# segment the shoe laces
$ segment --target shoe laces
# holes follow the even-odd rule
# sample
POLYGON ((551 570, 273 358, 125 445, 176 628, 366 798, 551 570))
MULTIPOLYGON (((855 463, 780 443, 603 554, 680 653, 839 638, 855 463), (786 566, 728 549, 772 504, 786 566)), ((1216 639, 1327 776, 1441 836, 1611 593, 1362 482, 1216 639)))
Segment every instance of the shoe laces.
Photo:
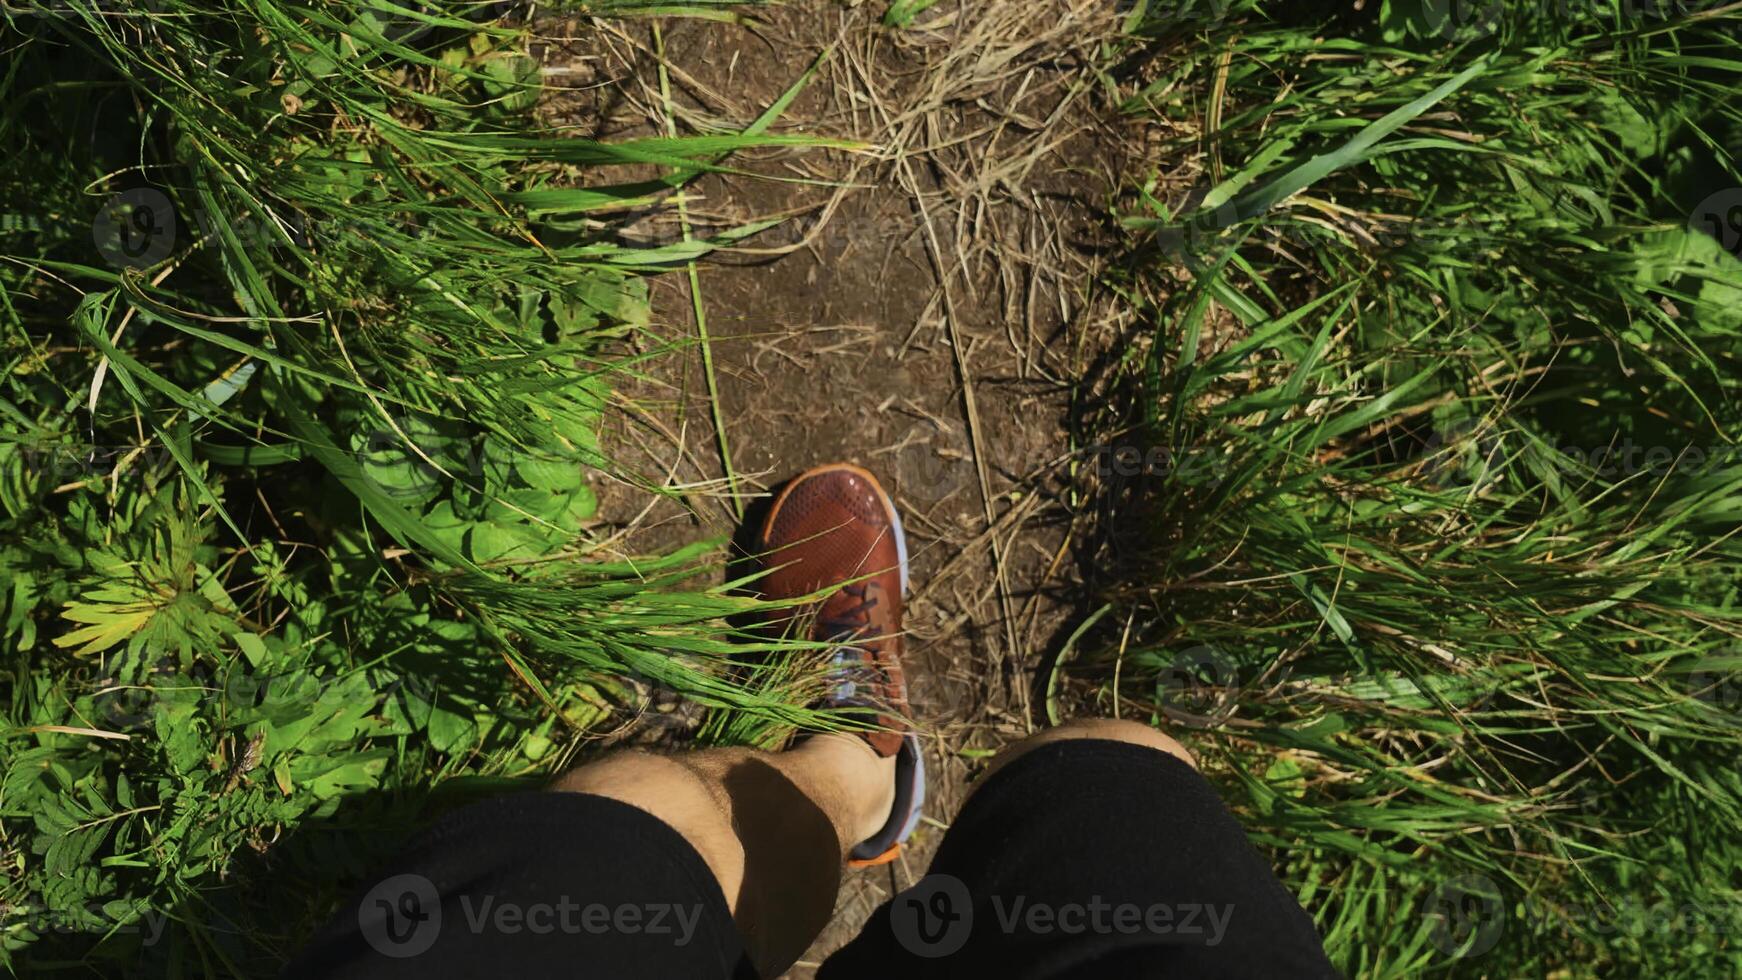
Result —
POLYGON ((827 642, 835 645, 831 660, 837 676, 835 700, 846 701, 856 698, 860 679, 873 685, 880 679, 881 670, 872 662, 869 651, 862 643, 882 636, 882 630, 872 623, 870 612, 881 600, 870 593, 869 582, 844 585, 841 591, 857 601, 818 621, 827 642))
POLYGON ((881 630, 872 624, 870 610, 879 604, 879 598, 870 594, 870 582, 862 582, 843 586, 841 592, 857 601, 826 618, 819 617, 818 622, 828 642, 848 642, 859 639, 874 639, 881 636, 881 630))

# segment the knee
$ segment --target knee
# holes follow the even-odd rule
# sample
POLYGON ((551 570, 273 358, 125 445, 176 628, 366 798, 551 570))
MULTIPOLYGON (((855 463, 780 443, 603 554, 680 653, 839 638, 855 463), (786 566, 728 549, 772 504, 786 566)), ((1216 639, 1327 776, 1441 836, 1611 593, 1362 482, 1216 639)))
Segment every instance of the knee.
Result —
POLYGON ((677 758, 633 750, 617 752, 580 766, 559 776, 549 787, 553 791, 583 793, 612 799, 648 813, 676 831, 698 852, 718 880, 730 906, 735 909, 744 873, 745 856, 735 830, 731 801, 718 779, 705 768, 677 758))
POLYGON ((1171 736, 1150 725, 1132 720, 1100 718, 1082 718, 1069 720, 1054 728, 1031 737, 1037 741, 1054 741, 1077 738, 1112 740, 1151 747, 1181 759, 1196 768, 1196 759, 1184 745, 1171 736))
POLYGON ((1071 719, 1055 728, 1032 737, 1038 740, 1062 740, 1070 738, 1104 739, 1151 747, 1180 759, 1195 769, 1197 765, 1195 757, 1181 742, 1150 725, 1130 720, 1098 718, 1071 719))
POLYGON ((987 775, 1025 753, 1043 745, 1076 739, 1095 739, 1117 741, 1152 748, 1177 758, 1196 769, 1196 758, 1177 740, 1147 724, 1127 720, 1096 718, 1071 719, 1055 727, 1034 734, 1005 748, 995 759, 987 775))
POLYGON ((656 813, 677 807, 688 811, 724 807, 713 781, 679 759, 638 750, 624 750, 583 764, 560 775, 550 785, 551 790, 602 796, 650 809, 649 804, 657 804, 656 813))

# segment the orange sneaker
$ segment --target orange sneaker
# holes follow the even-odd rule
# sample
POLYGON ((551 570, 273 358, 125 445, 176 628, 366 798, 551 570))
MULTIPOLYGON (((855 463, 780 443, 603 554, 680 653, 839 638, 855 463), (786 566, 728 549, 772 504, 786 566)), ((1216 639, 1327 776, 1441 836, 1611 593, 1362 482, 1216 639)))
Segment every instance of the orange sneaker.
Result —
POLYGON ((923 800, 924 765, 912 724, 902 666, 902 606, 908 583, 908 555, 899 516, 889 496, 868 471, 845 463, 812 468, 789 481, 772 503, 757 544, 766 572, 759 581, 761 592, 770 599, 791 599, 817 593, 821 602, 799 614, 811 615, 810 639, 833 645, 838 676, 827 706, 864 710, 879 729, 859 733, 879 756, 896 758, 896 803, 883 830, 853 849, 849 863, 862 866, 892 861, 917 824, 923 800))

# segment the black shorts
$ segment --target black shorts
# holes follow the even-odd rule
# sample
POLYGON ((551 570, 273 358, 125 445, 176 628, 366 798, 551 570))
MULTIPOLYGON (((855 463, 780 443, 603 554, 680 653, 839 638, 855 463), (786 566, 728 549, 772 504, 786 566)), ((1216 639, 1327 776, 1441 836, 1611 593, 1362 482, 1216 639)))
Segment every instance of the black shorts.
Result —
MULTIPOLYGON (((1066 740, 1037 748, 1014 761, 977 788, 945 836, 926 878, 876 911, 859 936, 824 963, 823 979, 944 977, 1035 978, 1154 976, 1207 977, 1335 977, 1310 919, 1281 885, 1207 782, 1183 762, 1152 749, 1109 740, 1066 740)), ((755 977, 721 890, 699 854, 669 826, 640 810, 605 798, 545 791, 507 796, 457 810, 438 821, 329 923, 288 967, 288 976, 361 977, 573 976, 675 978, 755 977)))

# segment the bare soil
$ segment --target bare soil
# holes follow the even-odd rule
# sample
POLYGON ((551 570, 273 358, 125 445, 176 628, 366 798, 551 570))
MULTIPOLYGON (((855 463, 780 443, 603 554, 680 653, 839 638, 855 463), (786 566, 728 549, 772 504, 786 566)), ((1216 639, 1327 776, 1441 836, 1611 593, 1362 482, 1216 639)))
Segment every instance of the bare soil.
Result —
MULTIPOLYGON (((881 26, 884 4, 804 0, 755 10, 753 25, 682 19, 622 22, 554 43, 545 58, 551 82, 571 89, 549 111, 589 135, 616 139, 676 132, 741 131, 816 64, 815 75, 769 131, 856 141, 855 149, 781 148, 742 153, 688 190, 684 204, 693 234, 703 238, 776 216, 785 222, 703 262, 697 274, 736 489, 754 496, 811 464, 849 460, 880 474, 902 510, 912 553, 914 591, 907 608, 910 696, 929 744, 927 820, 899 863, 847 876, 835 922, 791 974, 801 977, 855 933, 874 907, 921 876, 983 756, 1035 727, 1034 670, 1079 610, 1070 546, 1077 519, 1071 506, 1073 387, 1118 332, 1105 323, 1091 287, 1108 234, 1102 223, 1130 137, 1101 105, 1084 69, 1117 28, 1113 5, 1089 0, 1004 0, 938 3, 906 30, 881 26), (658 54, 663 44, 672 98, 662 95, 658 54)), ((610 454, 676 491, 650 509, 642 489, 602 487, 601 519, 622 529, 625 552, 644 553, 733 532, 736 520, 713 422, 688 277, 682 271, 654 279, 651 345, 686 345, 672 356, 653 359, 607 443, 610 454)), ((629 233, 664 242, 683 235, 670 200, 629 233)))

